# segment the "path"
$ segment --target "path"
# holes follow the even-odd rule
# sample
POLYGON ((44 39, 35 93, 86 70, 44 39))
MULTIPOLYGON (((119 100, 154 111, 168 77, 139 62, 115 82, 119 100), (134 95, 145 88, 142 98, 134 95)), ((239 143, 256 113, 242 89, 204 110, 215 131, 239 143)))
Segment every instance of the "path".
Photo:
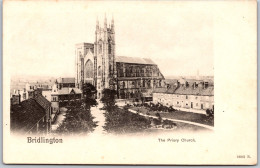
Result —
POLYGON ((52 123, 52 131, 58 130, 57 129, 62 123, 66 117, 66 115, 67 109, 63 107, 64 108, 60 108, 60 112, 57 117, 54 123, 53 125, 52 123))
MULTIPOLYGON (((198 126, 212 130, 214 130, 214 127, 207 125, 194 122, 182 120, 173 119, 169 118, 162 117, 163 120, 167 120, 165 119, 172 121, 185 123, 194 125, 198 126)), ((138 113, 137 111, 130 109, 127 111, 133 112, 131 113, 135 113, 146 117, 158 118, 159 117, 144 114, 142 113, 138 113)), ((121 108, 123 107, 118 107, 121 108)))
POLYGON ((98 101, 98 105, 93 107, 91 107, 91 113, 94 118, 95 116, 94 121, 95 121, 99 122, 96 124, 98 125, 93 132, 93 133, 98 134, 102 134, 106 133, 103 128, 104 125, 105 127, 105 117, 103 113, 106 111, 102 110, 99 109, 103 107, 103 103, 98 100, 96 101, 98 101))

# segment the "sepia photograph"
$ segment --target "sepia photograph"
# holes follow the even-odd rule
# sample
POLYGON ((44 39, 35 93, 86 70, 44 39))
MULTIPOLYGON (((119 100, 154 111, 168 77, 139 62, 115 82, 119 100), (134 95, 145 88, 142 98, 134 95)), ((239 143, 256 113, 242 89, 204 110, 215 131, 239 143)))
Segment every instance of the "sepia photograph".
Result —
MULTIPOLYGON (((256 3, 252 1, 232 1, 237 5, 233 12, 238 12, 232 17, 229 12, 232 7, 231 1, 224 2, 211 1, 214 4, 204 1, 141 1, 125 2, 109 1, 3 1, 3 52, 4 106, 3 110, 4 126, 4 162, 8 164, 152 164, 181 165, 216 164, 256 164, 256 121, 257 107, 255 94, 256 88, 256 22, 256 3), (231 88, 242 91, 246 88, 244 84, 239 84, 238 79, 233 74, 246 56, 249 62, 245 63, 251 75, 241 73, 241 81, 249 81, 254 85, 242 99, 251 98, 252 102, 246 104, 250 119, 240 115, 243 109, 235 97, 231 97, 231 88), (250 46, 239 53, 243 56, 230 55, 224 44, 223 38, 233 42, 234 38, 227 38, 221 28, 242 25, 244 36, 240 35, 250 46), (253 142, 247 149, 240 147, 243 152, 231 152, 237 145, 230 145, 227 159, 218 156, 233 140, 223 141, 239 130, 244 131, 248 129, 238 122, 251 123, 249 136, 253 142), (218 6, 233 21, 235 25, 228 25, 218 10, 218 6), (247 19, 246 25, 238 20, 240 11, 243 18, 247 19), (39 150, 43 152, 37 158, 33 157, 39 150), (12 153, 21 152, 20 158, 12 153), (234 102, 240 109, 233 108, 234 102), (53 156, 48 155, 52 150, 53 156), (187 156, 187 161, 182 157, 187 156)), ((233 45, 244 46, 243 39, 240 44, 233 45)))

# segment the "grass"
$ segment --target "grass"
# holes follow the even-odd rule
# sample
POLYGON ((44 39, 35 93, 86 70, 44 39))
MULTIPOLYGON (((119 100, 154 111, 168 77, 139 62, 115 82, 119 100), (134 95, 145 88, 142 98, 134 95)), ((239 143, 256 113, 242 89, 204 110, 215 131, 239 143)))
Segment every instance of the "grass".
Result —
MULTIPOLYGON (((170 113, 169 112, 165 112, 161 113, 159 112, 161 117, 165 118, 174 119, 189 121, 194 122, 211 126, 214 126, 214 119, 210 119, 210 118, 203 114, 199 114, 190 112, 179 111, 175 111, 170 113)), ((130 109, 132 109, 141 113, 146 114, 147 114, 147 112, 152 116, 156 116, 154 115, 158 112, 154 111, 152 111, 148 108, 144 107, 130 107, 130 109)))

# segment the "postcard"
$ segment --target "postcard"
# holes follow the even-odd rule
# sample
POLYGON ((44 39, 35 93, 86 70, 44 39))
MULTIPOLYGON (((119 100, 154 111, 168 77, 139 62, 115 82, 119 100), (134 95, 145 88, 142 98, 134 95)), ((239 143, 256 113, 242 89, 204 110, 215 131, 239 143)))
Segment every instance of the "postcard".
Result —
POLYGON ((5 164, 80 164, 163 165, 257 165, 257 5, 256 1, 120 1, 14 1, 4 0, 3 5, 3 160, 5 164))

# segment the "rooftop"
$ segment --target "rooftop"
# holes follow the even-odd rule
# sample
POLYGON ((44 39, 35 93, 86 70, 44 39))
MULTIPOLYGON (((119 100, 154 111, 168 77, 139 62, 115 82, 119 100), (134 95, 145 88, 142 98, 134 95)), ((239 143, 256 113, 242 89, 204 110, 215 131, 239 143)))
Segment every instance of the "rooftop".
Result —
POLYGON ((118 62, 127 63, 140 64, 144 64, 153 65, 157 65, 149 58, 143 58, 133 57, 121 56, 116 56, 115 58, 117 63, 118 62))
POLYGON ((30 130, 38 121, 46 115, 45 111, 41 106, 41 105, 36 102, 37 101, 33 99, 30 99, 23 101, 19 104, 13 105, 11 107, 11 128, 14 130, 24 131, 26 132, 30 130))
POLYGON ((58 78, 57 81, 59 83, 75 83, 75 78, 58 78))
POLYGON ((192 86, 187 87, 183 86, 180 86, 174 93, 174 94, 189 95, 193 95, 208 96, 214 96, 214 87, 208 87, 204 89, 201 87, 192 88, 194 87, 192 86))
POLYGON ((51 103, 42 95, 41 94, 37 94, 37 96, 35 96, 35 99, 37 103, 41 105, 41 107, 43 107, 45 109, 49 109, 47 108, 51 107, 51 103))
POLYGON ((76 88, 60 88, 62 89, 58 90, 58 92, 54 93, 51 94, 54 95, 66 95, 75 93, 76 94, 81 94, 82 92, 80 89, 76 88))
POLYGON ((173 85, 171 87, 167 88, 158 88, 154 89, 153 93, 162 93, 171 94, 188 95, 192 95, 209 96, 214 96, 214 86, 208 86, 208 87, 204 89, 203 87, 199 87, 187 86, 189 87, 181 86, 177 87, 173 85))

